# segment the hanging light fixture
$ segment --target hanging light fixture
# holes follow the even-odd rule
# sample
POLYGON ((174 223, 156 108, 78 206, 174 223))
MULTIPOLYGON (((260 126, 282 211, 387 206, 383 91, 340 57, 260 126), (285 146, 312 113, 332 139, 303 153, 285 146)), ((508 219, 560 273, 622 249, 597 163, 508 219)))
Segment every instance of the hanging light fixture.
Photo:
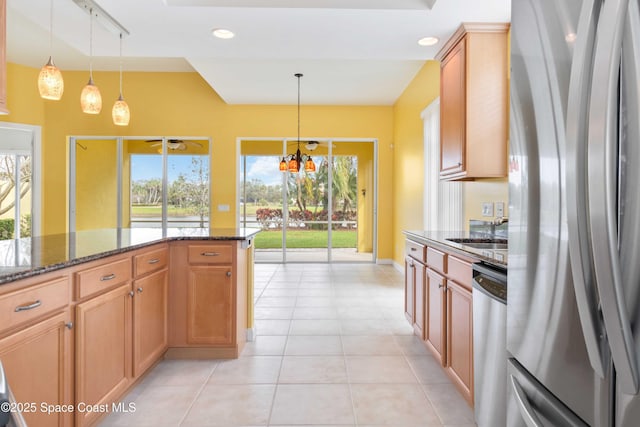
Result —
POLYGON ((128 126, 130 119, 130 111, 128 105, 124 100, 122 94, 122 40, 124 34, 120 33, 120 54, 119 77, 119 85, 120 89, 119 93, 119 97, 114 104, 112 111, 112 116, 114 124, 120 126, 128 126))
POLYGON ((298 80, 297 117, 298 115, 297 128, 297 150, 295 154, 291 154, 288 163, 285 156, 283 157, 279 164, 279 170, 282 172, 298 173, 302 164, 303 160, 305 161, 304 166, 306 172, 315 172, 316 168, 311 156, 306 154, 302 154, 300 150, 300 79, 304 75, 300 73, 293 74, 298 80))
POLYGON ((89 9, 90 21, 90 44, 89 67, 90 75, 88 83, 83 89, 81 95, 81 105, 83 113, 92 114, 99 114, 102 107, 102 101, 100 92, 97 86, 94 85, 92 74, 92 50, 93 16, 93 9, 89 9))
POLYGON ((38 77, 38 87, 40 95, 43 99, 54 100, 60 100, 64 90, 64 83, 62 75, 59 69, 55 65, 52 58, 53 42, 53 0, 50 0, 50 55, 47 63, 42 68, 38 77))

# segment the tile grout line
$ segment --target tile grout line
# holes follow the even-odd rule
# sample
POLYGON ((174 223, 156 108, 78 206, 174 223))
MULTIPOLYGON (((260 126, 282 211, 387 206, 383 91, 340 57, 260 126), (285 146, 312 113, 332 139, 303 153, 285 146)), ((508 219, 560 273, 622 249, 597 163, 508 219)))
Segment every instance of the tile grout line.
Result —
POLYGON ((178 423, 178 426, 181 426, 186 419, 189 413, 209 381, 211 377, 220 364, 216 360, 215 365, 195 395, 193 399, 182 417, 178 423))

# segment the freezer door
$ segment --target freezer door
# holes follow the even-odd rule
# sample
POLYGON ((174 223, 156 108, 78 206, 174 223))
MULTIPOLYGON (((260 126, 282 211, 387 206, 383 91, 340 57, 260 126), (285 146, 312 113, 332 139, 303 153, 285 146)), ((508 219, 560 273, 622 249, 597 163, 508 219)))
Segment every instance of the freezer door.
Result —
MULTIPOLYGON (((620 134, 619 155, 620 159, 619 172, 619 232, 619 243, 621 276, 626 307, 632 326, 632 331, 635 349, 640 349, 640 261, 640 198, 640 107, 640 9, 637 1, 630 1, 622 39, 619 106, 620 116, 619 120, 620 134)), ((616 426, 621 427, 637 426, 640 419, 640 399, 638 395, 628 394, 620 387, 622 381, 618 379, 618 383, 616 426)), ((640 365, 636 358, 635 363, 640 365)))
POLYGON ((507 350, 537 381, 588 425, 598 425, 596 419, 606 410, 607 400, 596 396, 596 377, 589 359, 578 311, 569 263, 568 236, 565 191, 565 126, 574 42, 580 36, 579 17, 586 2, 581 0, 514 0, 512 4, 511 109, 510 168, 509 182, 510 200, 507 329, 507 350))
POLYGON ((507 417, 507 426, 513 427, 517 426, 536 427, 590 427, 558 399, 550 393, 514 359, 508 359, 508 385, 509 403, 507 417))

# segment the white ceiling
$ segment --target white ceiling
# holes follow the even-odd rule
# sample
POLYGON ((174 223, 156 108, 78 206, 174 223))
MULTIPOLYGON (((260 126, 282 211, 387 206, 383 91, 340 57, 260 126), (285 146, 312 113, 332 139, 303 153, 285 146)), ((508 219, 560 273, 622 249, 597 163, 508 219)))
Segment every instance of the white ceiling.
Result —
MULTIPOLYGON (((427 59, 432 59, 446 40, 462 22, 510 22, 510 0, 140 0, 96 0, 99 5, 129 31, 130 35, 124 38, 124 71, 197 71, 226 102, 232 104, 295 104, 297 100, 297 85, 294 73, 304 73, 301 83, 301 100, 303 104, 346 105, 392 105, 427 59), (227 28, 237 36, 227 41, 215 38, 210 34, 213 28, 227 28), (416 40, 426 36, 439 36, 440 42, 435 47, 420 47, 416 40)), ((7 0, 7 56, 9 61, 38 68, 45 63, 49 55, 49 0, 7 0)), ((89 61, 89 16, 71 0, 54 0, 53 59, 62 70, 87 70, 89 61)), ((94 21, 93 44, 93 70, 118 70, 119 36, 94 21)))

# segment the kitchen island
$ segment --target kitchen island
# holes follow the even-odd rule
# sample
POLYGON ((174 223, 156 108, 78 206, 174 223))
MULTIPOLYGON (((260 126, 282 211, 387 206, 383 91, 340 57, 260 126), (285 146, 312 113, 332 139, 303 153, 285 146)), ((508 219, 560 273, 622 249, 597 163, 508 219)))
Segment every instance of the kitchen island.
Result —
POLYGON ((29 425, 48 426, 95 425, 136 382, 163 357, 198 358, 235 358, 241 353, 251 321, 252 240, 259 230, 241 229, 170 228, 166 229, 104 229, 0 242, 0 354, 10 386, 18 402, 35 402, 34 407, 27 407, 23 415, 29 425), (73 409, 48 413, 45 409, 51 407, 73 409))

